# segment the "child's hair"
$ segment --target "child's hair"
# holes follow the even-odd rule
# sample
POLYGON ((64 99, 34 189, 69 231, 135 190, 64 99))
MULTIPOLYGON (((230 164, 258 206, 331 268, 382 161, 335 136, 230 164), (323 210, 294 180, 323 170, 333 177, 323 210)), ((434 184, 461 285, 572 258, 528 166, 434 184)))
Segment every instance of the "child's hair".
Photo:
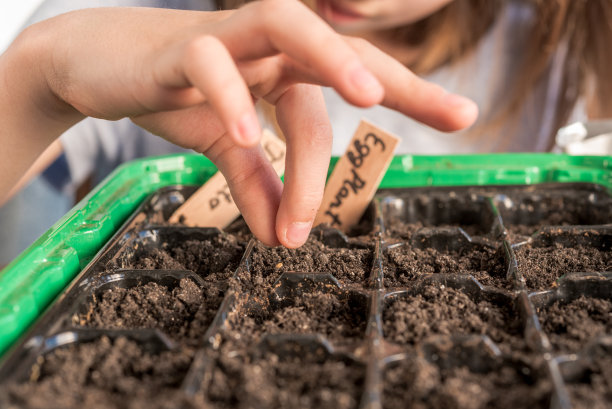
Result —
MULTIPOLYGON (((516 115, 528 95, 536 86, 552 63, 554 54, 561 47, 567 47, 567 53, 561 68, 562 78, 558 92, 559 99, 556 103, 553 132, 566 123, 578 99, 584 96, 588 117, 601 118, 612 115, 612 78, 608 78, 612 59, 609 48, 612 41, 612 0, 509 0, 532 6, 534 13, 534 19, 528 35, 529 42, 525 44, 518 70, 513 74, 514 82, 509 88, 507 103, 500 107, 492 125, 501 124, 516 115)), ((410 68, 417 73, 425 74, 443 65, 458 61, 474 47, 493 23, 507 0, 454 0, 438 12, 413 25, 392 30, 388 33, 401 41, 420 46, 420 54, 410 68)), ((553 134, 549 141, 550 147, 554 145, 553 134)))
MULTIPOLYGON (((453 0, 439 11, 424 19, 408 26, 391 29, 382 34, 394 42, 416 46, 418 55, 408 67, 417 73, 426 74, 442 66, 456 62, 471 52, 494 23, 507 1, 514 1, 532 7, 535 18, 516 72, 507 103, 499 108, 494 123, 501 124, 516 115, 529 94, 537 85, 552 63, 552 58, 560 47, 567 47, 567 55, 563 62, 561 88, 558 92, 559 98, 555 111, 554 130, 564 125, 580 97, 585 97, 587 113, 592 119, 612 116, 612 78, 608 79, 612 57, 610 46, 612 42, 612 0, 453 0)), ((218 0, 222 8, 233 8, 250 0, 218 0)), ((551 134, 550 147, 554 142, 551 134)))

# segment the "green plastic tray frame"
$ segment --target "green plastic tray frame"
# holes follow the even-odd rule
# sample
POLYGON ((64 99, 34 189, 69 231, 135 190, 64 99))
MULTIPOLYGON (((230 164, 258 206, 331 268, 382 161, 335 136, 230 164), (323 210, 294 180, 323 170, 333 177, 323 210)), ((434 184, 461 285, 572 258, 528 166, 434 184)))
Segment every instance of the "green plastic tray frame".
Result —
MULTIPOLYGON (((184 154, 151 158, 130 162, 118 168, 87 196, 10 264, 0 272, 0 356, 18 339, 57 296, 90 261, 120 227, 146 196, 164 186, 176 184, 202 184, 216 172, 214 165, 202 155, 184 154)), ((382 188, 436 186, 528 184, 551 182, 589 182, 603 185, 612 193, 612 156, 574 156, 551 154, 488 154, 480 155, 412 156, 413 155, 395 156, 381 184, 382 188)), ((333 166, 338 158, 332 158, 333 166)))

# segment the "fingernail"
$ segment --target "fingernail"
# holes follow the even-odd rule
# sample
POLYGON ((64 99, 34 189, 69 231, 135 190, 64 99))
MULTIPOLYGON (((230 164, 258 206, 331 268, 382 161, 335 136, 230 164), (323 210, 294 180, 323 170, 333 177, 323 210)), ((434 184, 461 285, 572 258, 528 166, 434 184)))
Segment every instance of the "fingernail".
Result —
POLYGON ((248 112, 242 116, 237 125, 238 136, 244 144, 250 145, 254 145, 258 141, 260 136, 260 132, 258 120, 256 116, 253 112, 248 112))
POLYGON ((443 101, 448 106, 456 108, 467 105, 473 105, 474 103, 473 101, 467 98, 460 95, 451 93, 447 93, 444 97, 443 101))
POLYGON ((289 245, 293 247, 298 247, 302 245, 307 239, 312 226, 312 222, 293 222, 288 226, 285 234, 286 240, 289 245))
POLYGON ((364 67, 359 65, 350 71, 349 76, 351 83, 362 92, 367 93, 378 94, 382 94, 383 88, 377 78, 364 67))

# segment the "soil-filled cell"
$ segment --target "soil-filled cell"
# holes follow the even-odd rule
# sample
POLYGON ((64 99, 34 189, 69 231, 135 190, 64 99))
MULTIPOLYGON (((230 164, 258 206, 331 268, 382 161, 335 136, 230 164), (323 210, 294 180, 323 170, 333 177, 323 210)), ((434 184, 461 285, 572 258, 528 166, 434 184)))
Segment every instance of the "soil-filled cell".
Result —
POLYGON ((529 244, 516 247, 515 252, 518 264, 518 268, 524 279, 529 290, 534 291, 544 290, 557 286, 557 280, 566 274, 575 272, 586 273, 612 271, 612 252, 609 247, 605 249, 586 245, 566 246, 560 243, 553 243, 552 245, 543 247, 529 244))
POLYGON ((556 353, 565 354, 577 353, 596 337, 604 335, 612 335, 612 301, 608 299, 591 298, 582 296, 567 303, 560 300, 538 310, 538 316, 543 330, 548 337, 556 353))
POLYGON ((373 241, 370 248, 339 248, 331 247, 318 240, 315 236, 311 235, 307 242, 302 246, 296 249, 289 249, 281 246, 277 247, 268 247, 258 243, 254 248, 250 259, 251 263, 250 268, 253 280, 260 280, 266 283, 272 283, 277 280, 282 273, 289 272, 314 273, 330 273, 341 282, 348 283, 365 283, 372 267, 373 257, 373 241))
POLYGON ((524 345, 522 337, 522 326, 514 304, 510 302, 494 303, 485 299, 475 300, 462 291, 444 286, 429 284, 422 287, 419 292, 415 294, 402 293, 386 298, 383 314, 383 332, 386 340, 402 345, 411 346, 416 346, 431 337, 442 335, 446 336, 461 335, 486 335, 494 341, 503 351, 508 351, 512 348, 523 349, 524 345))
POLYGON ((406 359, 389 365, 384 372, 382 405, 384 409, 397 409, 409 407, 422 409, 429 408, 477 409, 494 408, 507 409, 522 408, 549 408, 552 390, 551 383, 545 378, 541 378, 536 375, 529 364, 522 362, 499 362, 495 370, 488 372, 473 372, 466 364, 450 368, 441 368, 422 359, 406 359))
POLYGON ((453 191, 435 192, 431 190, 426 192, 416 188, 414 192, 387 196, 380 196, 384 224, 387 236, 398 239, 407 240, 421 227, 457 227, 462 229, 471 236, 485 235, 491 232, 494 220, 494 214, 484 198, 476 195, 463 192, 459 193, 453 191))
POLYGON ((275 303, 254 305, 244 311, 240 308, 229 315, 230 328, 248 339, 260 339, 263 334, 319 334, 328 339, 337 345, 354 344, 363 341, 367 319, 367 298, 358 294, 325 292, 318 290, 314 290, 275 303))
POLYGON ((199 235, 197 230, 191 229, 161 229, 142 234, 141 238, 128 242, 115 259, 112 267, 128 269, 158 269, 189 270, 194 272, 206 280, 217 282, 217 281, 229 279, 234 273, 239 264, 244 251, 244 245, 230 235, 199 235))
POLYGON ((194 347, 200 346, 203 342, 202 338, 215 316, 223 299, 224 293, 224 288, 206 283, 201 287, 189 278, 182 278, 173 289, 154 282, 150 282, 129 288, 124 288, 119 286, 108 288, 90 299, 87 305, 81 308, 81 312, 72 316, 73 324, 86 327, 105 329, 138 329, 143 328, 158 329, 175 341, 194 347))
POLYGON ((33 367, 29 382, 18 384, 8 384, 3 392, 3 399, 18 408, 62 408, 66 409, 94 408, 171 407, 167 405, 180 405, 182 398, 178 389, 189 367, 192 356, 182 351, 166 351, 156 354, 145 352, 137 343, 122 337, 112 340, 106 336, 92 342, 71 345, 57 349, 41 357, 33 367))
POLYGON ((341 409, 358 408, 365 376, 365 367, 353 361, 329 357, 322 359, 320 355, 308 353, 290 356, 281 356, 269 351, 253 358, 237 352, 232 354, 221 354, 212 372, 210 383, 205 388, 206 397, 211 408, 292 408, 341 409))
MULTIPOLYGON (((612 348, 612 337, 607 341, 605 346, 599 345, 589 351, 589 353, 581 357, 577 362, 581 369, 565 380, 567 390, 570 396, 573 409, 605 409, 609 408, 612 401, 612 348)), ((576 362, 570 362, 570 364, 575 366, 576 362)))
POLYGON ((495 202, 507 230, 511 233, 523 235, 530 235, 542 227, 547 226, 592 225, 598 225, 612 223, 612 200, 602 192, 597 192, 587 187, 583 190, 569 188, 565 191, 549 191, 511 194, 497 196, 495 202))
POLYGON ((416 280, 430 274, 454 274, 471 275, 484 285, 499 287, 508 289, 512 288, 512 282, 506 278, 507 267, 503 251, 489 246, 471 245, 462 246, 456 249, 437 249, 432 247, 418 248, 406 243, 405 244, 391 247, 385 252, 387 261, 385 269, 385 286, 389 287, 409 285, 416 280))

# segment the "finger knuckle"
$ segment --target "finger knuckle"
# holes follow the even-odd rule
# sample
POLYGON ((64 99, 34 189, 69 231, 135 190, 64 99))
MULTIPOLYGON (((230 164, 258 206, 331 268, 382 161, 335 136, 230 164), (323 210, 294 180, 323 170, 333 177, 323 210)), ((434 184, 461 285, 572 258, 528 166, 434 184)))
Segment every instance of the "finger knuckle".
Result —
POLYGON ((268 0, 264 2, 260 2, 264 12, 263 14, 275 14, 277 17, 279 12, 284 14, 290 9, 292 9, 295 3, 291 1, 281 0, 268 0))
MULTIPOLYGON (((232 171, 225 175, 228 185, 234 188, 243 188, 250 185, 253 180, 259 176, 263 172, 267 165, 266 159, 261 155, 250 155, 243 157, 240 166, 241 167, 235 167, 230 170, 232 171)), ((235 151, 236 147, 232 146, 231 148, 225 150, 219 155, 219 159, 223 161, 228 160, 230 156, 236 153, 235 151)))
POLYGON ((210 52, 211 48, 217 48, 219 43, 215 37, 208 35, 201 35, 189 40, 184 48, 184 58, 188 61, 192 60, 199 57, 204 53, 210 52))
POLYGON ((236 188, 243 188, 250 185, 252 180, 254 180, 260 172, 264 169, 265 165, 265 161, 259 160, 261 161, 251 161, 245 166, 231 174, 227 179, 228 184, 236 188))
POLYGON ((296 12, 301 12, 301 9, 306 7, 299 2, 282 0, 268 0, 261 2, 255 2, 260 4, 257 12, 264 26, 269 29, 276 27, 278 25, 279 19, 286 19, 290 16, 294 16, 296 12))

